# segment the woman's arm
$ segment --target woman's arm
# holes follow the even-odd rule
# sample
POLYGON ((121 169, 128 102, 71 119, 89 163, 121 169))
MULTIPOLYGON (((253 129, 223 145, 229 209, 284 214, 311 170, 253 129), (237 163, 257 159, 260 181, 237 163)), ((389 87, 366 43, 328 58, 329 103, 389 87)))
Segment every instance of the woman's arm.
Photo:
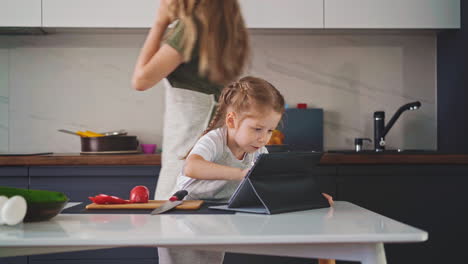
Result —
POLYGON ((160 48, 160 43, 165 32, 171 20, 168 14, 168 6, 169 0, 162 0, 160 4, 157 14, 156 20, 149 33, 137 60, 132 80, 132 85, 134 89, 141 91, 149 89, 177 68, 183 61, 182 55, 175 49, 168 45, 164 45, 160 48))
POLYGON ((184 175, 195 179, 206 180, 242 180, 248 172, 248 169, 244 170, 237 168, 222 165, 207 161, 201 156, 196 154, 192 154, 187 157, 184 169, 184 175))

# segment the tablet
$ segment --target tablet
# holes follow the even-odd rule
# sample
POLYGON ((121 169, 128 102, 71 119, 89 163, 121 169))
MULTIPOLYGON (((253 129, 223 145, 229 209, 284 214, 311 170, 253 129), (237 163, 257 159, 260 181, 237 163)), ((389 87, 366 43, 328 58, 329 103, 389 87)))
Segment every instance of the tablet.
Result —
POLYGON ((261 154, 247 175, 242 181, 230 199, 227 205, 215 206, 209 207, 212 209, 229 210, 252 213, 271 214, 303 210, 329 207, 328 202, 322 194, 322 187, 317 177, 321 175, 317 167, 322 156, 322 152, 283 152, 279 153, 261 154))

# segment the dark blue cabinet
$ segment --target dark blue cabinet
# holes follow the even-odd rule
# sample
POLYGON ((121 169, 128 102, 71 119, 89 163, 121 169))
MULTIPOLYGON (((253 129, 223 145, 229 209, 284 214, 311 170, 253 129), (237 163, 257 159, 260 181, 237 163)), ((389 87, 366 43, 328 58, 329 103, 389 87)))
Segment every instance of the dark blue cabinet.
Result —
POLYGON ((29 181, 28 178, 28 167, 0 167, 0 186, 5 186, 19 188, 28 188, 29 181))
POLYGON ((104 263, 115 264, 113 263, 122 264, 157 264, 157 248, 114 248, 112 249, 106 249, 85 251, 61 253, 41 255, 31 256, 29 258, 29 264, 47 264, 51 263, 56 264, 100 264, 104 263))
POLYGON ((29 171, 31 189, 44 189, 58 191, 65 193, 71 201, 88 201, 87 197, 96 195, 102 193, 114 195, 128 200, 130 190, 137 185, 142 185, 147 186, 150 190, 150 198, 154 197, 154 192, 160 167, 156 166, 104 166, 94 167, 82 166, 78 167, 64 166, 47 166, 43 167, 31 167, 29 171))
POLYGON ((466 225, 468 221, 468 211, 466 207, 468 200, 464 190, 468 184, 468 166, 448 165, 393 165, 389 166, 379 165, 369 166, 342 166, 338 167, 337 189, 338 199, 348 201, 394 219, 427 231, 429 235, 428 242, 412 244, 386 244, 385 246, 388 263, 462 263, 466 262, 464 254, 464 240, 468 235, 468 229, 466 225))
POLYGON ((10 257, 8 258, 0 258, 0 264, 28 264, 28 257, 10 257))
POLYGON ((157 260, 153 259, 135 259, 137 258, 129 259, 116 258, 112 259, 82 259, 84 258, 78 259, 37 259, 33 258, 29 260, 29 264, 49 264, 53 263, 54 264, 84 264, 82 263, 89 264, 129 264, 127 263, 136 264, 157 264, 157 260))

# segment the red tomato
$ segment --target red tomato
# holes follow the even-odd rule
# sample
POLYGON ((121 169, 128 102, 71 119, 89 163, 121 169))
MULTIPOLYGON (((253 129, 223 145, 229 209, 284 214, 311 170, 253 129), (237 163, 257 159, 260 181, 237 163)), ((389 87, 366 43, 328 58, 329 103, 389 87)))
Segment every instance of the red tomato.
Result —
POLYGON ((147 187, 143 186, 139 185, 141 186, 136 186, 131 190, 130 195, 130 202, 135 203, 147 203, 149 199, 149 191, 147 187))

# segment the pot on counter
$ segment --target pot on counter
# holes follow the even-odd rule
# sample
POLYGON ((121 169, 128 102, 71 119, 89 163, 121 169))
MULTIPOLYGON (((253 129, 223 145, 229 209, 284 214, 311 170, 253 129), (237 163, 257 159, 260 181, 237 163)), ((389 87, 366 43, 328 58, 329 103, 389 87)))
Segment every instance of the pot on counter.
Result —
POLYGON ((90 131, 84 131, 86 132, 78 131, 76 132, 68 130, 62 129, 57 130, 62 133, 71 134, 76 136, 80 136, 81 144, 81 154, 120 154, 139 153, 138 148, 139 143, 136 136, 128 136, 126 130, 113 131, 111 132, 97 133, 90 131))
POLYGON ((81 154, 117 154, 134 153, 138 153, 138 147, 139 143, 136 136, 119 135, 115 136, 91 137, 81 137, 81 154))

